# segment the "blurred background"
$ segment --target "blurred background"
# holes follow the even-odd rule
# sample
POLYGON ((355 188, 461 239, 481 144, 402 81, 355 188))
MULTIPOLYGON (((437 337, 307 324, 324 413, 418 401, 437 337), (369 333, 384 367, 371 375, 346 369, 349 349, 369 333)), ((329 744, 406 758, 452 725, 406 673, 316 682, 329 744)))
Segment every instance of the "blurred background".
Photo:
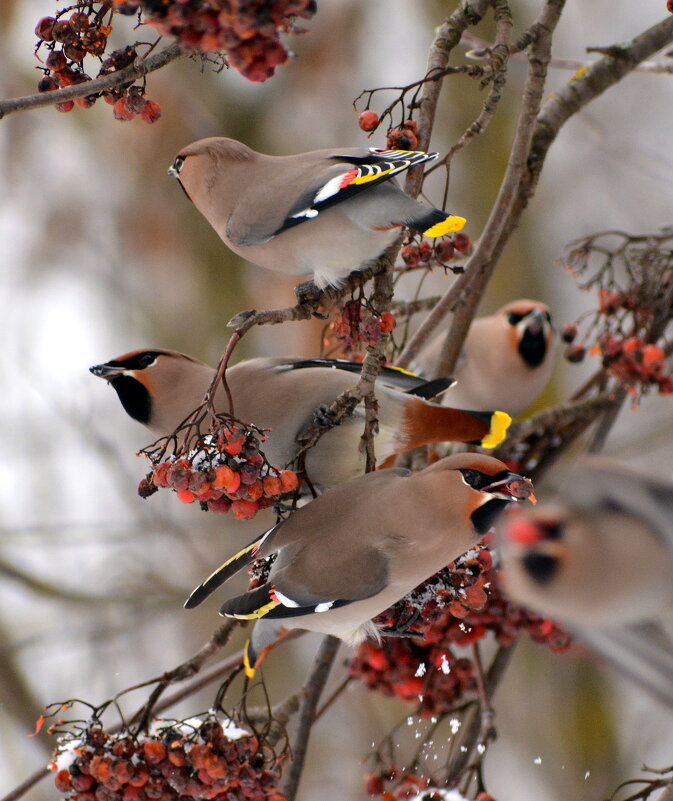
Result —
MULTIPOLYGON (((384 145, 383 133, 369 141, 358 127, 351 101, 365 88, 402 85, 422 77, 433 30, 456 4, 421 0, 321 0, 307 33, 288 42, 297 56, 266 84, 251 84, 233 70, 218 74, 186 59, 148 77, 148 96, 162 105, 163 117, 155 124, 115 121, 105 102, 64 115, 50 108, 12 115, 0 123, 0 239, 2 246, 0 289, 2 458, 0 462, 0 792, 6 792, 49 758, 49 737, 28 738, 44 703, 78 697, 98 704, 123 688, 160 674, 193 654, 219 623, 216 600, 188 614, 181 607, 188 591, 239 543, 248 542, 269 520, 262 516, 244 523, 186 508, 167 492, 142 501, 135 489, 147 466, 133 455, 149 437, 123 413, 112 390, 87 369, 137 347, 173 347, 215 364, 230 334, 225 324, 237 310, 291 305, 295 280, 246 265, 229 251, 165 172, 180 147, 211 134, 233 136, 264 152, 282 154, 343 145, 384 145)), ((535 198, 509 244, 481 309, 484 314, 521 295, 549 303, 559 324, 574 319, 595 300, 579 291, 555 261, 570 240, 608 228, 644 234, 672 221, 673 163, 668 132, 672 129, 673 77, 635 73, 570 121, 552 148, 535 198)), ((578 651, 558 656, 524 642, 496 699, 499 738, 486 763, 486 784, 499 801, 605 798, 620 781, 637 776, 642 764, 671 765, 670 716, 648 698, 606 674, 578 651)), ((363 798, 363 761, 374 743, 410 711, 397 701, 381 699, 355 683, 315 728, 299 798, 332 801, 363 798)), ((508 156, 526 64, 512 62, 504 98, 491 128, 453 162, 449 207, 468 218, 467 235, 477 238, 494 199, 508 156)), ((555 38, 554 56, 584 59, 584 48, 628 40, 666 15, 664 1, 597 0, 568 4, 555 38)), ((37 19, 57 9, 52 0, 4 0, 0 5, 0 93, 3 98, 34 93, 36 86, 33 30, 37 19)), ((668 478, 673 430, 670 399, 651 397, 636 412, 623 411, 606 452, 668 478)), ((431 148, 445 152, 477 114, 484 97, 467 77, 445 81, 431 148)), ((297 323, 254 330, 236 355, 317 355, 320 326, 297 323)), ((319 641, 312 634, 279 649, 265 668, 273 700, 301 684, 319 641)), ((560 361, 542 404, 567 398, 596 364, 568 365, 560 361)), ((517 33, 531 23, 540 4, 531 0, 513 0, 517 33)), ((177 718, 208 709, 215 691, 210 689, 175 708, 177 718)), ((452 279, 437 273, 424 284, 428 295, 443 291, 452 279)), ((571 72, 551 70, 548 92, 568 81, 571 72)), ((26 798, 58 798, 48 780, 26 798)), ((344 645, 329 687, 343 679, 344 645)), ((441 204, 441 185, 428 185, 429 198, 441 204)), ((391 93, 372 105, 380 112, 391 93)))

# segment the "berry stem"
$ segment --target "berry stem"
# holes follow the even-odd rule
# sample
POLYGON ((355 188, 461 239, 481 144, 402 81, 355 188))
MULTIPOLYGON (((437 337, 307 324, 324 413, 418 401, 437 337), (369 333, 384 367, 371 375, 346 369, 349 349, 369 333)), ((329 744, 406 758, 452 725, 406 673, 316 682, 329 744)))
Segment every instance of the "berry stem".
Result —
POLYGON ((170 62, 184 55, 183 51, 179 43, 174 42, 160 52, 144 58, 137 58, 133 64, 105 76, 52 91, 0 101, 0 119, 12 113, 40 107, 50 106, 94 94, 111 89, 166 66, 170 62))

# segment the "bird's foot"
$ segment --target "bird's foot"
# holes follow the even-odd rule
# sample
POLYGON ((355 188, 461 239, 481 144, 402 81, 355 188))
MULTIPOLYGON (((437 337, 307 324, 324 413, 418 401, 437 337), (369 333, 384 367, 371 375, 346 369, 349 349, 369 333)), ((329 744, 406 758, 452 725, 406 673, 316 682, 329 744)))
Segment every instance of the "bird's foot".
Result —
POLYGON ((420 632, 415 632, 409 631, 410 627, 416 623, 420 617, 420 610, 416 609, 412 615, 405 621, 398 621, 394 626, 386 628, 379 629, 380 636, 389 637, 402 637, 420 639, 424 639, 424 634, 420 632))
POLYGON ((336 412, 332 411, 328 404, 321 404, 313 411, 313 422, 321 428, 330 429, 340 424, 336 412))
POLYGON ((328 315, 319 312, 318 309, 323 299, 324 293, 317 286, 314 281, 308 281, 300 284, 295 287, 295 295, 299 306, 306 306, 310 308, 312 316, 321 319, 327 319, 328 315))

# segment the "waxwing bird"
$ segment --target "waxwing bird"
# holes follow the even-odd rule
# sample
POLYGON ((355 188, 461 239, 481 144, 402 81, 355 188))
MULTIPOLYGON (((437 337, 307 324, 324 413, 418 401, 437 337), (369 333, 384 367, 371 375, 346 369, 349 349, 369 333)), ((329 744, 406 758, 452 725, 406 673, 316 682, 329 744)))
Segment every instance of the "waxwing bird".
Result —
POLYGON ((531 482, 508 470, 505 464, 488 455, 466 453, 449 456, 416 473, 397 467, 370 473, 335 487, 269 530, 217 569, 191 595, 184 606, 193 609, 233 575, 255 560, 276 554, 267 581, 259 587, 225 602, 220 613, 237 619, 258 619, 244 661, 248 675, 252 675, 259 657, 275 642, 281 629, 299 628, 331 634, 355 644, 368 636, 381 636, 370 620, 471 547, 511 500, 523 500, 532 494, 531 482))
POLYGON ((576 468, 558 483, 558 498, 534 509, 520 511, 498 526, 505 589, 516 601, 566 624, 576 636, 667 704, 673 703, 673 484, 640 475, 605 460, 593 459, 576 468))
MULTIPOLYGON (((456 386, 444 395, 443 403, 467 409, 484 410, 488 408, 498 408, 512 415, 519 414, 535 401, 547 384, 552 373, 555 339, 549 307, 538 301, 521 299, 507 304, 492 315, 474 319, 468 333, 463 352, 455 371, 456 386)), ((444 337, 443 333, 431 342, 421 354, 417 366, 422 373, 432 375, 438 361, 444 337)))
MULTIPOLYGON (((295 437, 313 421, 316 411, 329 405, 356 382, 353 371, 359 372, 361 365, 334 359, 308 359, 259 358, 241 362, 227 369, 227 381, 233 397, 235 417, 243 421, 272 431, 262 448, 271 465, 282 467, 290 463, 299 449, 295 437)), ((405 371, 384 367, 377 383, 379 434, 376 439, 376 453, 380 463, 394 454, 425 444, 447 441, 471 442, 494 448, 504 437, 511 418, 503 412, 465 412, 426 400, 452 385, 452 379, 440 379, 429 382, 405 371)), ((108 362, 91 368, 92 373, 109 381, 116 391, 125 410, 132 418, 145 425, 156 438, 169 435, 200 405, 216 371, 204 363, 176 351, 153 349, 133 351, 108 362)), ((364 425, 364 412, 360 407, 337 428, 327 431, 306 455, 306 470, 311 483, 319 490, 362 474, 364 468, 358 448, 364 425)), ((215 410, 228 412, 228 402, 221 386, 215 397, 215 410)))
POLYGON ((377 258, 394 242, 402 225, 432 238, 462 229, 465 219, 428 206, 407 196, 396 183, 395 176, 411 167, 436 158, 438 154, 413 151, 355 148, 313 151, 290 156, 270 156, 256 152, 240 142, 225 137, 213 137, 194 142, 179 151, 169 172, 178 179, 184 191, 232 251, 259 266, 292 275, 313 274, 314 285, 319 289, 338 284, 342 278, 377 258))

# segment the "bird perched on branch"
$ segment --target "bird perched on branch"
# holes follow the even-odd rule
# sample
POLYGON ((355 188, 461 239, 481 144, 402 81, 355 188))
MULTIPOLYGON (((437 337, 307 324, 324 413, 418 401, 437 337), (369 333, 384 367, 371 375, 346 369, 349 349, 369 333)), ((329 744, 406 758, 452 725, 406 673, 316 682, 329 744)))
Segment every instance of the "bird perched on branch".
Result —
POLYGON ((248 675, 253 675, 257 662, 277 639, 282 629, 300 628, 331 634, 353 643, 382 634, 370 621, 472 546, 511 500, 522 500, 532 495, 531 482, 512 472, 500 461, 482 454, 458 454, 444 458, 416 474, 398 467, 367 474, 330 490, 260 536, 217 569, 191 595, 184 607, 194 608, 231 577, 257 559, 277 555, 264 585, 224 602, 220 614, 239 619, 258 619, 250 642, 246 646, 244 665, 248 675))
MULTIPOLYGON (((330 418, 326 409, 343 392, 353 387, 362 365, 335 359, 306 359, 259 358, 245 361, 227 369, 226 377, 233 399, 235 416, 244 422, 272 430, 262 448, 271 465, 284 466, 293 460, 299 447, 295 438, 314 420, 314 415, 330 418)), ((504 437, 510 422, 509 416, 501 412, 470 412, 444 407, 427 399, 435 396, 452 384, 451 378, 428 381, 396 368, 384 367, 377 383, 379 434, 376 439, 376 453, 380 464, 394 454, 425 444, 447 441, 473 442, 487 448, 495 447, 504 437)), ((176 351, 153 349, 133 351, 90 369, 93 374, 106 379, 115 389, 124 408, 131 417, 146 426, 156 438, 172 434, 201 403, 215 375, 215 370, 204 363, 176 351)), ((326 432, 306 455, 306 471, 313 485, 323 489, 361 474, 364 470, 358 449, 364 426, 364 411, 360 407, 337 428, 326 432)), ((221 385, 215 397, 216 412, 229 412, 228 401, 221 385)))
POLYGON ((559 481, 557 498, 534 509, 519 511, 498 526, 505 589, 511 597, 535 611, 563 622, 576 636, 667 704, 673 704, 673 507, 673 484, 649 478, 604 460, 594 459, 574 468, 559 481))
POLYGON ((238 141, 222 137, 214 137, 193 142, 178 153, 168 173, 178 179, 184 191, 230 249, 244 258, 262 267, 292 275, 312 274, 316 289, 338 285, 341 279, 378 258, 395 240, 403 226, 432 238, 460 230, 466 220, 431 207, 406 195, 396 183, 395 177, 405 170, 437 158, 437 153, 352 147, 308 152, 290 156, 271 156, 258 153, 238 141))
MULTIPOLYGON (((550 380, 553 364, 555 337, 549 306, 535 300, 521 299, 507 304, 492 315, 475 319, 471 324, 460 359, 455 370, 456 386, 444 395, 443 402, 463 408, 482 410, 496 407, 513 415, 519 414, 535 401, 550 380)), ((445 333, 432 341, 420 354, 416 368, 424 374, 432 375, 439 359, 445 333)))

